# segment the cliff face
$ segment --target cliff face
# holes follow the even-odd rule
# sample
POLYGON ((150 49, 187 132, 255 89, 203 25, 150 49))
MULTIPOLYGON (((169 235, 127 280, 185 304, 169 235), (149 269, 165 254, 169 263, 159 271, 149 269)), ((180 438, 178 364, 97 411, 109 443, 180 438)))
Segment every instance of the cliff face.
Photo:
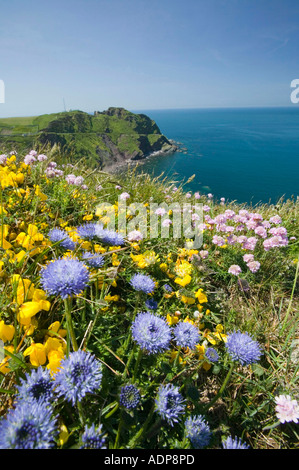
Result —
POLYGON ((175 151, 176 147, 161 133, 157 124, 146 115, 132 113, 122 108, 111 108, 102 112, 95 112, 93 116, 80 111, 69 112, 58 115, 39 131, 38 140, 41 144, 58 144, 75 159, 80 158, 85 158, 91 166, 97 166, 104 168, 129 160, 140 160, 154 152, 166 153, 175 151))

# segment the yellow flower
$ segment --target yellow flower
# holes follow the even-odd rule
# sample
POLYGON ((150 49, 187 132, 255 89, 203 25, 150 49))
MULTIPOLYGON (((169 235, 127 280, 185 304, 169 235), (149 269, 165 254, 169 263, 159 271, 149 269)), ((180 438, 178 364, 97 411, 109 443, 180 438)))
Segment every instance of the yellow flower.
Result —
POLYGON ((34 185, 35 191, 35 195, 36 195, 43 201, 47 200, 49 198, 43 193, 42 192, 39 185, 34 185))
POLYGON ((16 299, 15 299, 20 306, 26 299, 26 301, 32 299, 34 291, 35 290, 34 285, 31 280, 27 279, 22 279, 20 275, 13 275, 11 280, 12 282, 13 288, 16 289, 16 299))
POLYGON ((182 261, 178 263, 177 263, 174 270, 175 272, 178 276, 183 278, 191 274, 192 270, 192 265, 186 261, 182 261))
POLYGON ((187 295, 182 294, 181 297, 182 302, 186 303, 184 304, 193 305, 195 303, 195 299, 191 297, 185 296, 187 295))
POLYGON ((46 300, 46 294, 43 290, 39 289, 35 289, 32 296, 32 301, 24 302, 20 307, 18 316, 18 320, 22 323, 22 319, 30 318, 38 313, 39 311, 44 310, 49 311, 51 306, 50 302, 46 300))
POLYGON ((195 296, 200 304, 203 303, 208 302, 207 296, 203 293, 203 289, 198 289, 198 290, 195 294, 195 296))
MULTIPOLYGON (((10 372, 9 362, 10 358, 10 356, 6 355, 2 361, 0 363, 0 372, 3 374, 10 372)), ((12 345, 8 345, 4 350, 5 351, 3 352, 8 351, 12 353, 14 352, 14 346, 12 345)))
POLYGON ((191 281, 191 276, 187 274, 187 276, 186 274, 183 278, 177 277, 179 278, 175 278, 174 282, 178 284, 183 287, 184 287, 190 283, 191 281))
POLYGON ((12 246, 6 239, 7 235, 8 237, 9 225, 3 224, 5 225, 0 225, 0 247, 6 250, 10 249, 12 246))
POLYGON ((54 376, 58 371, 59 370, 61 361, 64 357, 64 353, 60 350, 51 350, 48 354, 48 360, 47 369, 49 369, 51 376, 54 376))
POLYGON ((38 367, 41 365, 45 364, 47 359, 44 345, 40 343, 32 343, 23 353, 25 357, 29 355, 30 362, 33 366, 38 367))
POLYGON ((169 325, 171 326, 179 322, 179 317, 175 315, 173 315, 167 314, 167 315, 166 319, 169 325))
POLYGON ((48 328, 48 335, 51 336, 55 336, 57 335, 63 338, 66 336, 67 332, 67 330, 66 329, 62 329, 60 328, 61 324, 59 321, 54 321, 48 328))
POLYGON ((15 329, 13 325, 6 325, 2 319, 0 322, 0 339, 4 342, 11 341, 14 335, 15 331, 15 329))

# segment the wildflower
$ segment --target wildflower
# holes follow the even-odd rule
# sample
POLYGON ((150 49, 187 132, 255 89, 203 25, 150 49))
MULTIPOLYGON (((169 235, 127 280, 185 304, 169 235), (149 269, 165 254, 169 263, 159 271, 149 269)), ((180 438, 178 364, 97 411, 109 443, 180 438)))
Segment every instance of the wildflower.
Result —
POLYGON ((289 422, 294 421, 292 422, 298 423, 299 417, 299 405, 296 400, 292 399, 290 395, 280 395, 275 398, 276 405, 275 409, 277 417, 281 423, 289 422))
POLYGON ((68 184, 75 184, 75 182, 76 176, 72 174, 70 174, 65 177, 67 178, 65 178, 68 184))
POLYGON ((239 331, 231 333, 227 336, 227 340, 225 345, 230 356, 233 361, 239 361, 242 365, 246 365, 250 364, 255 363, 260 359, 261 353, 260 347, 257 341, 253 340, 247 332, 243 333, 239 331))
POLYGON ((30 165, 36 161, 36 159, 34 155, 30 154, 26 155, 24 158, 24 162, 26 165, 30 165))
POLYGON ((60 364, 60 368, 55 376, 55 390, 58 395, 65 397, 65 399, 75 405, 76 402, 80 402, 86 394, 94 392, 100 388, 102 377, 102 367, 100 362, 90 353, 79 350, 70 354, 68 358, 63 359, 60 364))
POLYGON ((119 402, 121 406, 123 406, 128 409, 133 409, 137 407, 140 401, 140 393, 138 389, 133 385, 127 385, 121 388, 121 389, 119 402))
POLYGON ((198 329, 192 324, 189 322, 179 322, 174 329, 173 334, 177 345, 186 348, 194 349, 196 344, 199 342, 200 336, 198 329))
POLYGON ((137 342, 141 349, 145 350, 150 354, 154 354, 159 353, 168 349, 171 338, 171 331, 169 326, 166 321, 162 318, 155 315, 149 312, 140 312, 135 319, 132 325, 132 333, 133 339, 137 342))
POLYGON ((51 242, 56 243, 60 242, 59 243, 61 247, 67 250, 74 250, 76 245, 75 244, 68 234, 62 230, 57 228, 53 228, 48 234, 48 236, 51 242))
POLYGON ((165 215, 166 213, 166 209, 162 207, 161 207, 157 209, 156 208, 155 214, 161 216, 165 215))
POLYGON ((184 413, 185 409, 184 403, 185 401, 179 391, 179 388, 171 384, 164 385, 160 385, 157 396, 155 400, 156 406, 156 410, 161 417, 165 420, 172 426, 179 420, 180 415, 184 413))
POLYGON ((248 444, 242 443, 241 439, 237 437, 233 439, 230 435, 226 440, 222 442, 222 445, 223 449, 247 449, 251 448, 247 445, 248 444))
POLYGON ((189 417, 185 422, 185 427, 186 437, 190 439, 192 446, 196 449, 200 449, 205 447, 209 444, 211 437, 211 432, 209 426, 202 415, 195 415, 197 416, 189 417))
POLYGON ((256 273, 258 271, 260 267, 260 263, 257 261, 249 261, 251 262, 247 263, 247 267, 249 268, 252 273, 256 273))
POLYGON ((24 357, 29 356, 30 360, 30 362, 33 366, 38 367, 46 363, 47 357, 46 359, 45 346, 41 343, 32 343, 23 353, 24 357))
POLYGON ((136 241, 140 241, 144 238, 143 237, 142 233, 138 230, 134 230, 130 232, 129 232, 127 236, 128 240, 129 241, 131 242, 136 241))
POLYGON ((196 293, 195 294, 195 298, 196 296, 197 300, 200 304, 208 302, 207 296, 204 293, 202 289, 198 289, 196 293))
POLYGON ((91 267, 98 268, 102 267, 104 264, 104 257, 100 255, 95 254, 90 252, 85 252, 84 254, 83 252, 82 258, 86 263, 87 265, 91 267))
POLYGON ((163 287, 166 292, 171 293, 173 291, 172 287, 167 284, 166 283, 163 287))
POLYGON ((254 261, 254 255, 252 254, 245 254, 243 257, 244 262, 247 263, 249 262, 254 261))
POLYGON ((2 418, 0 425, 0 449, 48 449, 54 446, 54 439, 56 432, 56 420, 52 415, 52 409, 44 402, 20 402, 15 408, 10 410, 5 418, 2 418))
POLYGON ((96 228, 101 229, 103 229, 103 224, 87 223, 77 227, 77 232, 80 238, 85 239, 92 240, 96 235, 96 228))
POLYGON ((0 323, 0 340, 2 340, 4 342, 11 341, 14 336, 15 331, 15 327, 12 325, 8 325, 4 323, 4 320, 1 320, 0 323))
POLYGON ((60 258, 50 263, 42 269, 41 276, 41 284, 46 292, 51 295, 59 295, 63 300, 69 296, 80 294, 87 286, 89 279, 89 274, 87 269, 83 263, 74 258, 60 258))
POLYGON ((210 347, 211 348, 207 348, 207 350, 205 352, 205 357, 211 362, 217 362, 219 358, 219 356, 216 350, 215 349, 210 347))
POLYGON ((7 155, 5 154, 1 154, 0 157, 0 164, 5 165, 6 165, 7 159, 7 155))
POLYGON ((47 156, 43 154, 39 154, 37 157, 38 161, 42 162, 43 161, 47 160, 47 156))
POLYGON ((129 198, 130 198, 130 194, 126 192, 124 192, 120 194, 119 197, 120 200, 125 200, 129 198))
POLYGON ((94 422, 91 426, 85 425, 84 432, 81 437, 81 444, 80 449, 106 449, 105 444, 105 439, 102 432, 102 428, 101 425, 97 428, 95 428, 94 422))
POLYGON ((280 216, 276 215, 272 217, 269 220, 270 223, 279 224, 283 221, 282 220, 280 216))
POLYGON ((147 299, 145 302, 146 307, 151 310, 156 310, 158 306, 158 303, 153 299, 147 299))
POLYGON ((208 257, 209 253, 207 250, 202 250, 199 252, 199 256, 200 255, 202 259, 206 259, 208 257))
POLYGON ((79 176, 75 178, 74 183, 76 186, 79 186, 83 184, 84 178, 81 176, 79 176))
POLYGON ((100 228, 96 226, 96 235, 103 243, 114 246, 121 246, 125 244, 124 237, 120 234, 114 231, 106 229, 100 229, 100 228))
POLYGON ((54 383, 48 370, 41 367, 37 367, 39 369, 33 370, 30 374, 26 372, 25 379, 20 378, 21 384, 17 387, 18 391, 18 395, 17 397, 18 401, 25 400, 45 401, 48 402, 53 398, 54 387, 54 383))
POLYGON ((242 271, 240 267, 241 266, 235 265, 231 265, 229 269, 228 270, 229 273, 234 275, 238 276, 242 271))
POLYGON ((137 273, 131 278, 130 283, 133 288, 138 291, 141 291, 147 294, 153 293, 153 292, 155 288, 155 283, 151 277, 150 276, 137 273))

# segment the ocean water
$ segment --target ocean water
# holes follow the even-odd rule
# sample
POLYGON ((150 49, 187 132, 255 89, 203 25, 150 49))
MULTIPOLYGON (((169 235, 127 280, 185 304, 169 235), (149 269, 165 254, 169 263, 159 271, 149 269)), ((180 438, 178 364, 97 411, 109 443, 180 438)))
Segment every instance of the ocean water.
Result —
POLYGON ((194 181, 184 186, 186 190, 202 192, 202 194, 210 192, 218 199, 222 197, 242 203, 251 203, 255 205, 261 203, 275 203, 282 197, 286 199, 299 196, 299 105, 287 108, 256 108, 152 110, 137 111, 146 114, 157 123, 162 133, 168 138, 180 142, 186 150, 165 156, 150 157, 139 168, 156 176, 162 174, 179 182, 195 174, 194 181))

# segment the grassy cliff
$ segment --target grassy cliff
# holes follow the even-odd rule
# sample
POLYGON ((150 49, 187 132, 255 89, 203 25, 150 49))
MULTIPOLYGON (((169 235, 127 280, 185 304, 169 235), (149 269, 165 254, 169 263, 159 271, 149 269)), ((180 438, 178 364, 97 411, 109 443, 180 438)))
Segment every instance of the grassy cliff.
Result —
POLYGON ((12 118, 0 119, 0 145, 4 150, 13 148, 23 152, 32 148, 42 148, 48 145, 52 146, 56 144, 67 154, 71 156, 73 160, 84 159, 89 166, 103 168, 129 160, 140 160, 155 151, 169 152, 176 149, 162 133, 156 123, 144 114, 136 114, 128 111, 123 108, 111 108, 102 112, 96 112, 92 115, 81 111, 71 111, 31 117, 12 118))

